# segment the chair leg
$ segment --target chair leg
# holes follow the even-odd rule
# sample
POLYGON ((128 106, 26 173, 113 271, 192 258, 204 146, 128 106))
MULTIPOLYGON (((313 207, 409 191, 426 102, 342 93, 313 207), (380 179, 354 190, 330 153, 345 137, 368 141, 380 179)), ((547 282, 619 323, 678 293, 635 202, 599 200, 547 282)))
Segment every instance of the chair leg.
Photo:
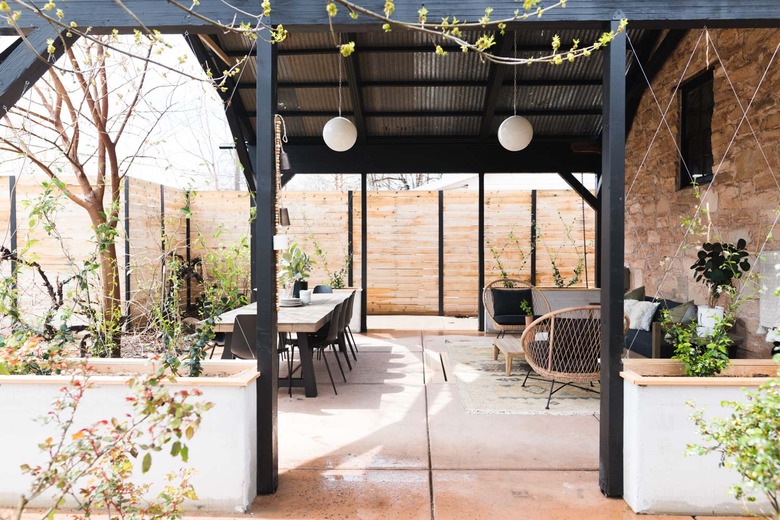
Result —
POLYGON ((353 356, 356 361, 356 357, 355 352, 359 352, 359 350, 350 327, 348 324, 347 328, 351 341, 354 346, 353 356))
MULTIPOLYGON (((324 353, 324 348, 322 349, 323 353, 323 357, 328 374, 335 394, 337 395, 337 392, 334 380, 333 379, 332 374, 327 361, 327 357, 324 353)), ((337 359, 339 358, 336 355, 337 359)))
POLYGON ((527 372, 523 382, 521 386, 524 387, 530 375, 531 370, 532 370, 529 365, 529 368, 527 372))
POLYGON ((547 406, 544 408, 549 410, 550 400, 551 402, 551 397, 553 393, 554 383, 555 385, 555 380, 552 380, 551 385, 550 392, 548 396, 547 406))
MULTIPOLYGON (((339 358, 339 354, 337 346, 333 343, 331 346, 334 352, 334 357, 335 357, 343 378, 345 383, 347 382, 345 374, 343 370, 343 368, 339 358)), ((323 350, 323 357, 325 356, 324 349, 323 350)))
POLYGON ((353 344, 353 339, 350 337, 351 335, 348 329, 348 328, 344 330, 344 335, 346 342, 346 343, 352 355, 355 362, 357 360, 356 355, 356 345, 353 344))

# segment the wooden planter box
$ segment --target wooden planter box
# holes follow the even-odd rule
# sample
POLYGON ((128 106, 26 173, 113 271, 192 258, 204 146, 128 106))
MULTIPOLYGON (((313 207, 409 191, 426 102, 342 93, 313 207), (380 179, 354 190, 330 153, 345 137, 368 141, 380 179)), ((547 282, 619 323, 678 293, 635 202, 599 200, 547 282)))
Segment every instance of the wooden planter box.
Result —
POLYGON ((701 444, 703 440, 690 417, 694 409, 684 404, 688 401, 694 402, 697 409, 706 409, 705 418, 729 416, 730 409, 721 407, 722 400, 744 401, 744 388, 754 389, 776 374, 777 366, 772 360, 734 360, 722 376, 705 378, 685 377, 681 363, 676 360, 662 359, 625 359, 622 374, 624 382, 624 499, 636 513, 652 514, 705 515, 745 514, 748 510, 754 512, 767 512, 771 509, 763 494, 756 495, 758 502, 751 504, 736 499, 727 491, 732 484, 740 482, 741 478, 735 470, 719 467, 720 457, 717 453, 706 456, 684 455, 688 444, 701 444))
MULTIPOLYGON (((201 389, 203 395, 199 399, 214 402, 214 407, 203 415, 200 429, 188 444, 190 448, 189 465, 197 471, 190 479, 200 500, 187 502, 185 507, 190 510, 220 511, 233 513, 247 509, 256 495, 256 381, 259 375, 254 361, 203 361, 204 373, 221 376, 195 378, 181 377, 174 383, 167 383, 172 387, 201 389)), ((56 437, 53 425, 42 425, 34 419, 47 414, 61 387, 66 386, 72 379, 68 376, 0 376, 0 414, 4 424, 0 434, 0 507, 17 507, 21 493, 28 491, 30 479, 20 471, 20 464, 38 465, 46 460, 37 445, 49 436, 56 437)), ((80 403, 75 426, 85 426, 101 419, 119 418, 131 409, 124 400, 128 393, 126 382, 131 377, 110 375, 114 373, 142 373, 150 369, 149 362, 141 359, 95 359, 90 361, 97 375, 89 377, 92 386, 80 403)), ((178 470, 182 465, 181 460, 172 458, 164 451, 153 455, 152 467, 145 476, 140 473, 140 459, 137 464, 138 482, 163 483, 165 474, 178 470)), ((46 496, 32 503, 33 507, 47 505, 52 501, 46 496)), ((161 488, 152 486, 154 494, 161 488)))

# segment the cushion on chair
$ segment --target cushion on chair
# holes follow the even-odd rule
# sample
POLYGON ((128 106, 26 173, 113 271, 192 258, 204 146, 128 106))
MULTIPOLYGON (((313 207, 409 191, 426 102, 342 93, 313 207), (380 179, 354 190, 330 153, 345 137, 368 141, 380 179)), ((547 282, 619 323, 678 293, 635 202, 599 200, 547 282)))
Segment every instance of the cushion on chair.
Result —
POLYGON ((696 320, 697 316, 697 307, 692 300, 674 307, 669 310, 669 318, 674 323, 686 324, 696 320))
MULTIPOLYGON (((498 321, 497 317, 502 316, 515 316, 519 315, 524 316, 521 306, 521 301, 527 301, 533 311, 532 289, 496 288, 491 288, 493 299, 493 319, 498 323, 502 323, 498 321)), ((524 319, 519 324, 524 324, 524 319)))
POLYGON ((492 318, 494 322, 500 325, 524 325, 526 316, 524 315, 497 315, 492 318))
POLYGON ((645 300, 645 286, 640 286, 625 293, 624 300, 645 300))

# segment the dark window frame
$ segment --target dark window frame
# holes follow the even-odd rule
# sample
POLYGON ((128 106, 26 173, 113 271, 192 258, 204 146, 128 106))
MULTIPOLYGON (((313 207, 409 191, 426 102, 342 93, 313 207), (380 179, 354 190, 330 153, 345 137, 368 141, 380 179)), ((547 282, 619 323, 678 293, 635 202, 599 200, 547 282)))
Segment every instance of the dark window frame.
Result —
POLYGON ((680 149, 681 157, 679 171, 679 188, 684 189, 696 185, 706 184, 712 181, 714 160, 712 152, 712 117, 714 110, 714 85, 712 68, 688 80, 681 86, 680 101, 680 149))

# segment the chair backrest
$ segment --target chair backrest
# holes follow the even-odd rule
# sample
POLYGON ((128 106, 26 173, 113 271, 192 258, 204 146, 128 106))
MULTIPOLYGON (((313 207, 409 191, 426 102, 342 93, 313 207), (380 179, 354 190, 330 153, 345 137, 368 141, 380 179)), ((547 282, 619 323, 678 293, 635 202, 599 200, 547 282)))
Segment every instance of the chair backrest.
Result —
POLYGON ((544 315, 533 322, 523 333, 521 341, 527 362, 540 375, 563 382, 584 382, 597 380, 599 376, 600 339, 601 333, 601 308, 597 305, 561 309, 544 315))
POLYGON ((326 338, 325 343, 329 344, 338 342, 339 335, 342 329, 341 325, 342 320, 341 317, 345 308, 344 301, 335 307, 332 314, 328 331, 326 338))
MULTIPOLYGON (((487 313, 492 318, 496 315, 495 308, 494 289, 501 291, 526 290, 530 290, 531 294, 533 314, 539 316, 550 312, 550 306, 545 296, 535 287, 527 283, 517 279, 507 278, 502 278, 493 281, 486 285, 483 291, 483 303, 487 313)), ((521 308, 518 308, 514 314, 522 314, 521 308)))
POLYGON ((333 290, 331 286, 327 285, 316 285, 313 290, 313 293, 333 293, 333 290))
POLYGON ((345 325, 345 329, 349 324, 353 316, 354 302, 356 293, 354 290, 346 302, 346 305, 344 313, 345 317, 344 319, 345 325))
POLYGON ((257 318, 255 314, 242 314, 236 316, 234 321, 233 332, 230 341, 230 351, 236 358, 243 359, 256 359, 255 349, 257 334, 256 330, 257 318))

